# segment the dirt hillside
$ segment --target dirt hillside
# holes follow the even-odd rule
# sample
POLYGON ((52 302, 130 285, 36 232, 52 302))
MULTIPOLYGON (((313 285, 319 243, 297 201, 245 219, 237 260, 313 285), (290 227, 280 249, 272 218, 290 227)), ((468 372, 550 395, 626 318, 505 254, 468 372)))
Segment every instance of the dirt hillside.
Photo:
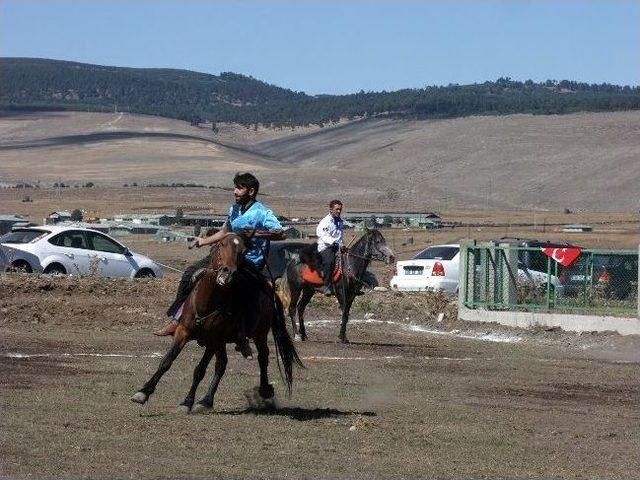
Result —
POLYGON ((584 113, 561 116, 516 115, 501 117, 478 117, 433 121, 363 120, 331 127, 288 130, 253 130, 224 124, 216 134, 205 126, 195 127, 179 121, 131 114, 55 113, 0 117, 0 183, 21 180, 39 181, 49 185, 60 179, 69 184, 87 182, 112 186, 127 183, 192 182, 223 186, 235 170, 256 170, 269 192, 312 200, 320 194, 353 199, 370 208, 422 209, 445 205, 456 208, 483 207, 626 211, 638 211, 637 183, 640 177, 640 112, 584 113))

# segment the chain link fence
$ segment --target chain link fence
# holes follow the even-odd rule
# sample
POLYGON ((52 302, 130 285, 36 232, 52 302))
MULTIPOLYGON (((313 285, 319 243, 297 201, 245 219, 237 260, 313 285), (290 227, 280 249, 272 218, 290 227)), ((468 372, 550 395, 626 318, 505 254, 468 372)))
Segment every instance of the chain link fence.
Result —
POLYGON ((542 248, 531 248, 502 243, 471 243, 463 248, 463 268, 461 272, 461 292, 463 304, 470 309, 479 307, 496 310, 546 311, 558 313, 597 314, 637 317, 639 312, 638 293, 638 251, 602 250, 583 249, 575 262, 569 266, 563 266, 553 258, 545 254, 542 248))

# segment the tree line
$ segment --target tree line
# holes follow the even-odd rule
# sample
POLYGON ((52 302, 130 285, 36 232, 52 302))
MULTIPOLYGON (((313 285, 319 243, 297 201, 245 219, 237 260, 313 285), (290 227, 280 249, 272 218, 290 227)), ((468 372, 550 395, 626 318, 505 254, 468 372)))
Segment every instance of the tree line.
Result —
POLYGON ((542 114, 561 114, 582 111, 612 111, 640 109, 640 87, 606 84, 591 84, 565 80, 560 81, 550 80, 538 83, 529 80, 522 82, 505 77, 492 81, 468 85, 428 86, 391 92, 360 92, 348 95, 309 95, 271 85, 248 76, 229 72, 213 75, 183 70, 110 67, 44 59, 0 58, 0 110, 8 111, 72 110, 77 111, 122 111, 163 116, 187 121, 193 124, 211 121, 214 131, 218 122, 238 123, 247 126, 263 125, 275 128, 315 125, 323 126, 344 119, 375 117, 408 118, 448 118, 472 115, 501 115, 519 113, 542 114))

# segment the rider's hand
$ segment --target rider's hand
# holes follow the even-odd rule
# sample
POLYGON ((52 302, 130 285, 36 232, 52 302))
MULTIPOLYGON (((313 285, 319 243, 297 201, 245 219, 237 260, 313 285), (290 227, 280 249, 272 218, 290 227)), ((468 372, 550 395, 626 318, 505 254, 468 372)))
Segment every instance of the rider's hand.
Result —
POLYGON ((200 248, 204 245, 201 244, 201 242, 202 239, 201 238, 197 238, 194 244, 194 245, 196 248, 200 248))

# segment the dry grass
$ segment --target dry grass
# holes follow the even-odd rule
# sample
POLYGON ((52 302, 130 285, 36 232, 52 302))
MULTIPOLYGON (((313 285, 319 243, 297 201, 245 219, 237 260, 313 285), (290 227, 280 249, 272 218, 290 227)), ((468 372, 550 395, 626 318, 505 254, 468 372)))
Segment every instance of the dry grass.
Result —
POLYGON ((51 184, 60 178, 67 184, 91 182, 115 187, 124 183, 193 182, 225 186, 235 170, 256 170, 268 192, 281 197, 291 197, 293 202, 312 203, 338 196, 368 209, 405 210, 476 210, 480 208, 597 211, 638 211, 637 182, 640 177, 640 111, 550 116, 475 117, 437 121, 401 121, 379 120, 343 123, 336 127, 287 130, 249 130, 223 124, 219 134, 178 121, 140 115, 72 113, 22 115, 0 118, 0 182, 26 179, 51 184))
MULTIPOLYGON (((211 415, 184 415, 175 411, 187 390, 202 350, 190 344, 160 383, 149 403, 142 408, 127 399, 154 371, 160 359, 149 354, 166 350, 168 342, 149 333, 159 323, 176 281, 47 278, 30 275, 5 275, 0 284, 0 351, 51 356, 26 358, 0 357, 0 400, 4 414, 0 418, 0 476, 12 478, 146 478, 510 478, 635 478, 640 466, 636 455, 640 434, 637 418, 640 387, 636 364, 618 363, 591 356, 593 342, 608 343, 609 352, 620 352, 625 339, 618 336, 578 336, 555 332, 519 332, 522 341, 516 345, 475 340, 445 333, 458 328, 466 334, 500 332, 500 327, 446 322, 439 324, 425 318, 428 308, 444 308, 440 298, 423 295, 387 295, 379 305, 377 294, 358 298, 354 320, 369 311, 379 322, 353 322, 348 326, 352 345, 337 344, 338 309, 322 298, 308 310, 309 342, 295 344, 308 368, 296 370, 293 396, 288 399, 274 369, 270 368, 280 408, 265 413, 248 408, 242 393, 257 384, 257 365, 233 353, 211 415), (430 330, 442 329, 441 334, 429 334, 409 329, 408 324, 425 326, 430 330)), ((627 353, 637 352, 637 342, 625 346, 627 353)))

